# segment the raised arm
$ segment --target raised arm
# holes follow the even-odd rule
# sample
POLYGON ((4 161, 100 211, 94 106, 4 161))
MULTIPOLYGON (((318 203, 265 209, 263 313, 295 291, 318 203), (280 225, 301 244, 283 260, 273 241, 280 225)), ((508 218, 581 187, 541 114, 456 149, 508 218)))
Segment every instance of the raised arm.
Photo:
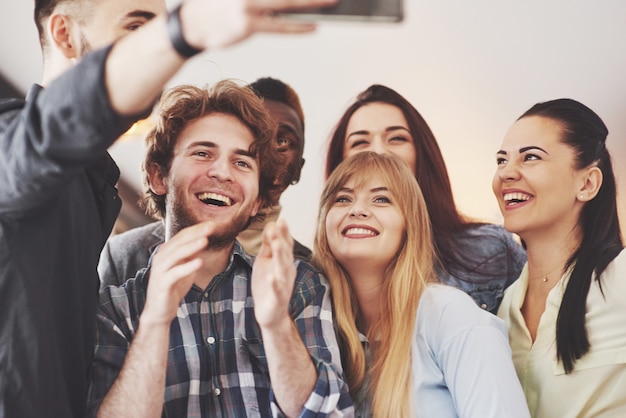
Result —
MULTIPOLYGON (((206 247, 213 225, 209 223, 201 223, 183 230, 159 248, 154 258, 148 286, 145 306, 139 320, 139 325, 134 336, 121 336, 119 330, 126 328, 130 319, 126 317, 121 325, 116 322, 118 313, 110 306, 102 306, 104 313, 99 316, 98 334, 89 399, 89 406, 92 414, 97 410, 97 417, 131 417, 135 418, 160 416, 163 408, 170 326, 180 303, 191 287, 195 278, 194 274, 201 266, 201 259, 194 257, 206 247), (125 357, 120 354, 131 339, 130 347, 121 367, 118 360, 125 357)), ((109 303, 119 303, 119 296, 110 299, 109 303)), ((116 292, 125 290, 115 288, 116 292)), ((129 318, 133 314, 128 312, 129 318)))
POLYGON ((342 378, 336 341, 331 322, 330 300, 325 287, 319 280, 320 276, 307 268, 308 280, 299 280, 294 293, 294 283, 298 274, 293 261, 293 240, 284 221, 267 225, 264 231, 262 245, 253 267, 252 286, 256 318, 261 329, 269 370, 273 396, 281 412, 287 416, 324 416, 352 410, 347 387, 342 378))
MULTIPOLYGON (((128 36, 117 43, 107 63, 107 84, 112 105, 120 114, 131 115, 146 109, 153 102, 165 83, 174 75, 186 60, 173 47, 168 37, 167 17, 161 15, 132 36, 128 36)), ((333 4, 336 0, 185 0, 180 10, 180 26, 182 30, 182 37, 189 46, 200 50, 216 50, 239 42, 258 32, 277 33, 300 33, 312 31, 315 27, 306 23, 296 23, 273 17, 272 12, 280 9, 296 7, 307 7, 333 4)))

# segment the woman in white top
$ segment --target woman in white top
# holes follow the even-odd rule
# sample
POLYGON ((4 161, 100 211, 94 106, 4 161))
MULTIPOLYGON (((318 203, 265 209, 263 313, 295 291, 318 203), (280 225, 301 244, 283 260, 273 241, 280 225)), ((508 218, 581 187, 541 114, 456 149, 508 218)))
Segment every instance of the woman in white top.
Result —
POLYGON ((463 291, 436 283, 434 255, 428 212, 417 182, 408 165, 396 156, 362 152, 346 159, 332 173, 323 191, 314 248, 314 262, 327 276, 331 284, 336 327, 344 366, 358 416, 393 417, 529 417, 520 384, 515 374, 503 321, 482 310, 463 291))
POLYGON ((626 417, 626 260, 618 222, 615 179, 605 142, 608 131, 601 119, 583 104, 569 99, 559 99, 535 105, 523 114, 508 131, 497 157, 498 168, 493 182, 493 188, 503 214, 505 227, 521 237, 527 248, 528 262, 520 277, 506 292, 498 314, 507 323, 515 365, 533 417, 626 417))

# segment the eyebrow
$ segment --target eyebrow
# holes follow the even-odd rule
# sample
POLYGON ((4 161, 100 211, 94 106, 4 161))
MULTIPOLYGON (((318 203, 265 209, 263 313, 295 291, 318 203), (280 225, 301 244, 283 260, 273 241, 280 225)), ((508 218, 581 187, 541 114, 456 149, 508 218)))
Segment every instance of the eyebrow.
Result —
MULTIPOLYGON (((197 141, 189 144, 186 148, 189 149, 200 146, 210 148, 219 149, 220 147, 219 145, 211 141, 197 141)), ((245 149, 237 148, 234 152, 235 155, 239 155, 249 157, 254 159, 256 158, 255 154, 245 149)))
MULTIPOLYGON (((389 191, 388 187, 384 186, 379 186, 381 187, 376 187, 369 190, 371 194, 372 193, 377 193, 383 191, 389 191)), ((343 187, 339 189, 339 192, 350 193, 354 193, 354 189, 346 187, 343 187)))
MULTIPOLYGON (((384 132, 390 132, 398 130, 403 130, 409 133, 410 133, 409 129, 403 126, 392 126, 385 128, 384 132)), ((361 131, 356 131, 349 134, 347 138, 349 138, 354 135, 366 135, 370 133, 370 131, 364 130, 359 130, 361 131)))
MULTIPOLYGON (((543 152, 544 153, 549 155, 549 153, 540 147, 536 146, 527 146, 519 149, 519 153, 523 153, 528 151, 531 150, 539 150, 543 152)), ((503 150, 499 150, 497 153, 497 155, 507 155, 507 152, 503 150)))
POLYGON ((121 21, 122 20, 140 17, 145 19, 149 21, 153 19, 156 15, 155 13, 143 10, 133 10, 122 17, 121 21))
POLYGON ((295 128, 290 124, 283 123, 279 123, 278 126, 278 130, 283 129, 291 133, 302 142, 302 141, 295 128))

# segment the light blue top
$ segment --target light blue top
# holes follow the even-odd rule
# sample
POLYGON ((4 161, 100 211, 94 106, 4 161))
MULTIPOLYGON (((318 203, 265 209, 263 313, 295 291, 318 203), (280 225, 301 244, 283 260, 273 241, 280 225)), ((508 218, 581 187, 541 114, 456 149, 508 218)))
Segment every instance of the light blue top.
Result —
MULTIPOLYGON (((413 387, 413 408, 416 417, 425 418, 471 417, 482 418, 526 418, 530 416, 521 386, 513 366, 507 333, 503 321, 478 307, 468 295, 450 286, 431 284, 426 289, 421 298, 417 316, 416 331, 412 349, 413 387)), ((371 397, 361 392, 354 402, 362 402, 357 407, 356 417, 371 417, 370 403, 371 397)))

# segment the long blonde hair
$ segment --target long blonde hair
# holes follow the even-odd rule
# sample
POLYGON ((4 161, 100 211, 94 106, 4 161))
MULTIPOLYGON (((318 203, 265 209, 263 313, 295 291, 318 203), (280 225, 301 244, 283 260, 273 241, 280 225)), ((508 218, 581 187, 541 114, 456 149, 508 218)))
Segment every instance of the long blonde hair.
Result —
POLYGON ((322 193, 315 240, 313 262, 327 277, 331 284, 335 318, 335 325, 340 343, 343 361, 351 393, 355 394, 363 384, 366 374, 371 380, 369 394, 372 398, 373 417, 410 417, 412 410, 412 401, 410 397, 413 385, 411 361, 411 349, 418 304, 427 282, 435 280, 434 265, 434 250, 428 212, 419 186, 409 167, 397 157, 369 152, 361 152, 343 161, 331 174, 322 193), (403 218, 405 231, 402 243, 395 257, 389 261, 380 299, 380 318, 372 327, 367 336, 372 348, 372 370, 365 370, 365 356, 356 325, 360 309, 353 290, 352 279, 331 252, 325 226, 328 213, 340 189, 349 181, 354 181, 357 188, 372 176, 379 176, 390 192, 392 201, 396 203, 403 218))

